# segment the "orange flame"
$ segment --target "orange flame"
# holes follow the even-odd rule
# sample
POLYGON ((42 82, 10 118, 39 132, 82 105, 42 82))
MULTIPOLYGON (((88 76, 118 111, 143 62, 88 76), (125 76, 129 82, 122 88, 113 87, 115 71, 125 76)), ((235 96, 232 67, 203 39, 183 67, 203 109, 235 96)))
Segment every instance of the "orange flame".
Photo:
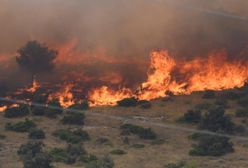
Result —
POLYGON ((66 85, 63 89, 62 88, 59 92, 49 95, 48 100, 50 101, 54 99, 58 99, 61 106, 65 108, 66 108, 74 104, 75 104, 73 94, 71 92, 72 87, 73 89, 73 85, 71 84, 66 85))
POLYGON ((117 102, 125 98, 131 97, 132 95, 132 94, 131 90, 127 89, 128 88, 123 88, 117 91, 111 89, 106 86, 102 86, 102 87, 95 89, 89 93, 89 102, 90 106, 113 106, 117 104, 117 102))
POLYGON ((40 83, 39 85, 38 81, 34 80, 32 85, 33 86, 25 90, 32 93, 33 93, 40 87, 40 83))
POLYGON ((105 86, 94 90, 89 93, 89 99, 92 106, 111 105, 116 105, 116 102, 124 98, 132 97, 136 97, 140 100, 149 100, 167 96, 169 92, 176 95, 183 94, 189 94, 195 91, 214 90, 232 89, 232 88, 244 86, 248 79, 248 61, 238 61, 236 60, 232 61, 227 59, 227 53, 222 51, 212 54, 206 58, 197 58, 191 61, 177 62, 171 57, 167 51, 155 51, 151 53, 151 63, 148 74, 147 81, 141 84, 139 89, 134 94, 131 90, 126 88, 122 89, 116 91, 112 90, 105 86), (175 75, 173 71, 177 71, 180 75, 175 75), (183 79, 178 79, 180 77, 183 79))
POLYGON ((0 112, 4 112, 7 108, 7 106, 1 106, 0 108, 0 112))

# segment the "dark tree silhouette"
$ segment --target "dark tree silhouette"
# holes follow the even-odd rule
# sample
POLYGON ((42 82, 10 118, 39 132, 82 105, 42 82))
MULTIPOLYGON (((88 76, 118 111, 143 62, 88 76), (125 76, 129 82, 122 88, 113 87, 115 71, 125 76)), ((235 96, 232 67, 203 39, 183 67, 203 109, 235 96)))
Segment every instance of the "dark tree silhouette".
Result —
POLYGON ((36 41, 29 41, 25 46, 21 48, 17 51, 18 55, 16 56, 16 60, 17 62, 21 67, 29 72, 30 72, 31 76, 32 82, 34 81, 34 76, 40 73, 44 72, 48 72, 53 70, 54 66, 54 60, 57 56, 58 52, 56 50, 52 50, 50 49, 46 46, 36 41))

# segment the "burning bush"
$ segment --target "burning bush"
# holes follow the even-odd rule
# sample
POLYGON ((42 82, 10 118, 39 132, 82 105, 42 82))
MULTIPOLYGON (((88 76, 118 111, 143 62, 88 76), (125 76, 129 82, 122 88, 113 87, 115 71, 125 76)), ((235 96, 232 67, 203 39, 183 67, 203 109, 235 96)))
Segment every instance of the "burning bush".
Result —
POLYGON ((54 136, 58 137, 60 139, 68 142, 71 143, 75 144, 80 142, 89 140, 90 138, 88 133, 87 132, 80 129, 73 130, 73 131, 65 129, 62 129, 58 130, 54 132, 54 136))
POLYGON ((139 105, 138 104, 138 100, 136 98, 132 97, 133 98, 126 98, 122 100, 117 102, 118 105, 124 107, 131 107, 139 105))
POLYGON ((33 128, 35 129, 32 129, 30 130, 28 135, 30 139, 44 139, 45 138, 45 134, 43 130, 41 129, 33 128))
POLYGON ((8 122, 5 126, 5 129, 8 130, 18 132, 26 132, 35 127, 36 125, 33 121, 26 119, 25 121, 21 121, 13 124, 9 123, 8 122))
POLYGON ((8 108, 5 110, 5 112, 4 116, 8 118, 23 117, 29 115, 30 109, 31 108, 27 105, 19 105, 18 107, 14 107, 8 108))
POLYGON ((120 127, 122 130, 122 134, 129 134, 131 133, 137 135, 142 139, 156 139, 157 136, 155 132, 154 132, 149 128, 144 128, 140 126, 129 124, 125 124, 120 127))
POLYGON ((220 132, 233 133, 235 125, 231 120, 229 117, 225 116, 225 111, 223 108, 219 107, 215 107, 215 108, 209 110, 207 114, 204 116, 203 117, 200 124, 200 128, 205 129, 216 132, 220 132))
POLYGON ((193 148, 189 153, 191 154, 189 155, 207 156, 220 156, 234 151, 233 146, 233 145, 230 141, 229 143, 229 138, 225 137, 216 136, 210 135, 201 135, 196 139, 198 142, 198 144, 194 144, 193 147, 193 148))
POLYGON ((75 112, 71 112, 67 114, 63 117, 62 122, 63 124, 78 125, 84 125, 85 116, 84 113, 75 112))
POLYGON ((184 114, 184 116, 179 120, 181 121, 189 123, 197 123, 201 122, 202 114, 201 116, 201 111, 199 110, 188 110, 188 112, 184 114))

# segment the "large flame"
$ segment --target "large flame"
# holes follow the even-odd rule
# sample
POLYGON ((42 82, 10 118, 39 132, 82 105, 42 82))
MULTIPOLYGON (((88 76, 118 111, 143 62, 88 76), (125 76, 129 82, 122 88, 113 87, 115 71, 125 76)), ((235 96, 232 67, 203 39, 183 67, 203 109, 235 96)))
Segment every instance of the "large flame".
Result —
POLYGON ((106 86, 102 86, 102 87, 95 89, 89 93, 89 98, 90 106, 102 106, 107 105, 111 106, 116 105, 117 101, 119 101, 125 98, 131 97, 132 95, 132 93, 130 89, 124 88, 121 89, 116 91, 111 89, 106 86))
POLYGON ((244 86, 248 79, 248 62, 239 60, 227 60, 227 53, 223 51, 210 54, 207 58, 198 57, 190 61, 184 61, 176 62, 174 58, 166 51, 155 51, 151 53, 151 62, 148 74, 147 81, 141 84, 134 94, 130 89, 122 89, 115 91, 105 86, 94 90, 89 93, 89 99, 92 106, 111 105, 116 105, 116 102, 124 98, 135 97, 141 100, 149 100, 167 96, 171 93, 175 95, 184 94, 189 94, 195 91, 214 90, 232 89, 232 88, 244 86))
POLYGON ((65 108, 70 106, 74 104, 75 104, 74 97, 71 91, 71 89, 72 89, 74 85, 73 84, 70 84, 66 85, 59 91, 55 93, 49 95, 48 100, 51 101, 51 100, 58 99, 61 106, 65 108))

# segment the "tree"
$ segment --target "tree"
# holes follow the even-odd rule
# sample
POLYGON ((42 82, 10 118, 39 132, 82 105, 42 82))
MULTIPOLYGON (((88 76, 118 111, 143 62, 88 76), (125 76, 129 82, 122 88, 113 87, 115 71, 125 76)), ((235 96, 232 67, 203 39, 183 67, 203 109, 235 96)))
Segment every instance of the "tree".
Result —
POLYGON ((39 74, 39 73, 52 71, 54 67, 54 60, 57 56, 58 52, 56 50, 52 50, 50 49, 46 46, 36 41, 29 41, 25 46, 21 48, 17 51, 18 55, 16 56, 16 60, 17 62, 20 66, 21 67, 29 72, 30 72, 32 81, 33 83, 35 75, 39 74))

